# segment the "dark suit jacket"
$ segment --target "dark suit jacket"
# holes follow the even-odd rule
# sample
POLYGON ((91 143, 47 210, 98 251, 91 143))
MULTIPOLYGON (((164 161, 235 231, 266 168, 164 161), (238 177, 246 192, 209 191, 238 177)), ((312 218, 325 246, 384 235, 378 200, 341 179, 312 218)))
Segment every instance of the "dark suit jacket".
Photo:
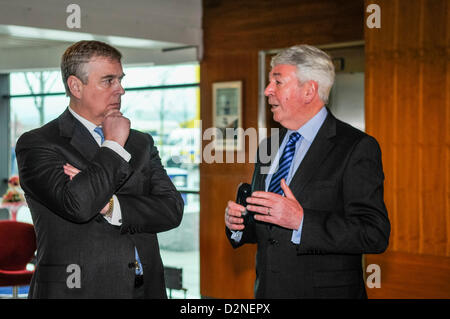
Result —
MULTIPOLYGON (((231 243, 235 248, 247 243, 257 243, 255 298, 367 298, 363 279, 362 254, 383 252, 387 248, 390 231, 390 225, 383 198, 383 176, 380 147, 374 138, 338 120, 330 112, 290 183, 291 190, 304 210, 303 225, 300 245, 291 243, 292 230, 256 221, 251 217, 239 244, 230 238, 230 230, 225 230, 231 243)), ((263 165, 258 157, 252 181, 252 190, 264 190, 266 175, 262 175, 260 170, 263 165)), ((282 130, 281 134, 271 138, 279 138, 281 142, 287 130, 282 130)), ((270 149, 270 137, 268 143, 270 149)))
POLYGON ((109 148, 99 146, 85 127, 66 110, 60 117, 40 128, 23 134, 17 143, 16 150, 21 184, 31 211, 37 237, 37 268, 32 280, 29 298, 133 298, 135 270, 131 264, 135 259, 133 247, 137 247, 143 265, 145 296, 149 298, 166 298, 163 267, 156 234, 178 226, 181 221, 183 209, 183 200, 164 170, 153 141, 150 135, 131 130, 125 148, 132 156, 129 164, 109 148), (110 225, 99 212, 114 194, 118 197, 122 214, 122 226, 110 225), (81 272, 81 288, 68 288, 67 281, 74 282, 74 270, 67 267, 72 264, 79 265, 81 272), (71 182, 63 171, 63 166, 67 162, 81 170, 71 182))

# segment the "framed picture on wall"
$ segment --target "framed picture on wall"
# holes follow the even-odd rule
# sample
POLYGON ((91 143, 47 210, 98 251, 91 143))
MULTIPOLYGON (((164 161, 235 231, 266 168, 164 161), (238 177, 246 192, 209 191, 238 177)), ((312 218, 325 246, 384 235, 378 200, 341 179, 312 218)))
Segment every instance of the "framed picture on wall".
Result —
POLYGON ((240 151, 242 147, 243 130, 237 128, 242 128, 242 81, 234 81, 230 82, 219 82, 213 83, 213 125, 217 130, 217 134, 215 137, 214 148, 217 150, 236 151, 240 151))

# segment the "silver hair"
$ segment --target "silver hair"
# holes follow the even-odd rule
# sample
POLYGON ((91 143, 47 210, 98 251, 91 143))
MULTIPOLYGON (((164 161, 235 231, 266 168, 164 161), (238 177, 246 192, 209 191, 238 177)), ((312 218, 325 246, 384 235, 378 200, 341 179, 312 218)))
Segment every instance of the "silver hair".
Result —
POLYGON ((67 81, 69 76, 73 75, 80 79, 85 85, 88 81, 88 73, 85 66, 89 63, 90 59, 97 56, 100 57, 106 57, 112 60, 116 60, 120 62, 122 57, 121 53, 115 48, 103 42, 97 41, 80 41, 67 48, 62 57, 61 62, 61 72, 67 96, 72 96, 67 81))
POLYGON ((282 51, 272 58, 271 63, 272 68, 277 65, 282 64, 294 65, 297 66, 297 77, 301 83, 312 80, 318 82, 318 94, 321 100, 326 104, 328 99, 331 88, 334 84, 335 72, 334 66, 329 55, 323 51, 315 47, 308 45, 297 45, 282 51))

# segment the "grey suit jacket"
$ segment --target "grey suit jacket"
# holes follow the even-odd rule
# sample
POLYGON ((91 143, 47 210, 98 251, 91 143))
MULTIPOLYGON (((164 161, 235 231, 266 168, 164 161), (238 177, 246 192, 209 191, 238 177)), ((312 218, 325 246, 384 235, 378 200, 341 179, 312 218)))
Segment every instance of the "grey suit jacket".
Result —
MULTIPOLYGON (((362 254, 383 252, 387 248, 390 231, 390 225, 383 198, 383 187, 384 177, 379 146, 374 138, 336 119, 330 112, 290 183, 290 188, 304 210, 303 225, 300 245, 291 242, 292 230, 255 221, 252 217, 243 233, 242 240, 237 244, 231 237, 231 232, 226 228, 226 233, 232 245, 236 248, 246 243, 257 243, 255 295, 258 298, 366 298, 366 293, 363 279, 362 254)), ((253 190, 265 190, 265 175, 261 173, 262 163, 258 158, 253 175, 252 186, 253 190)), ((271 137, 282 139, 287 130, 282 130, 280 136, 271 137)), ((267 144, 270 150, 270 137, 267 144)))
POLYGON ((105 147, 99 147, 87 129, 66 110, 60 117, 38 129, 23 134, 17 143, 16 151, 21 185, 24 190, 30 208, 37 237, 37 267, 30 287, 29 298, 132 298, 134 289, 134 246, 138 249, 143 266, 145 296, 149 298, 166 298, 163 268, 158 246, 157 233, 177 227, 181 221, 184 203, 161 164, 156 147, 150 135, 131 130, 125 148, 132 156, 129 163, 125 161, 115 152, 105 147), (109 224, 99 212, 114 194, 118 197, 122 213, 122 223, 120 227, 109 224), (63 166, 67 162, 81 170, 72 181, 63 173, 63 166), (70 264, 80 268, 80 287, 73 287, 75 271, 70 264))

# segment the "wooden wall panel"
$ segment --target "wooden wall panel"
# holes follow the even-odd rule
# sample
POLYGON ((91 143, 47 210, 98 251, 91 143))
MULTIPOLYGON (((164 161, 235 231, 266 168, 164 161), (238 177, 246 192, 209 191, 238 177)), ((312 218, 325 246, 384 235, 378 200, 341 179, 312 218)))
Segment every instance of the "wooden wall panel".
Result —
MULTIPOLYGON (((286 47, 301 43, 324 44, 363 40, 363 0, 319 0, 309 1, 287 0, 248 0, 242 1, 204 0, 203 10, 204 56, 201 65, 201 115, 203 130, 212 126, 212 86, 213 82, 243 80, 243 121, 244 129, 257 127, 258 83, 258 51, 286 47)), ((248 245, 233 251, 225 236, 224 211, 228 200, 234 200, 237 186, 242 181, 250 181, 254 166, 248 160, 246 164, 213 164, 201 163, 200 168, 200 248, 201 294, 206 297, 223 298, 253 298, 253 287, 255 276, 255 246, 248 245)), ((208 145, 207 140, 202 146, 208 145)))
POLYGON ((245 177, 251 174, 245 170, 240 170, 235 168, 232 175, 227 169, 218 170, 213 174, 202 175, 201 187, 205 185, 211 190, 208 198, 209 200, 202 205, 200 228, 201 228, 201 240, 200 244, 201 256, 201 279, 202 295, 210 297, 231 298, 247 298, 253 294, 253 283, 255 278, 254 269, 254 263, 255 247, 248 245, 236 250, 232 248, 225 236, 224 221, 224 209, 229 199, 233 199, 235 195, 235 185, 238 185, 245 177))
MULTIPOLYGON (((445 132, 445 147, 444 164, 447 168, 442 175, 445 180, 445 211, 448 212, 450 211, 450 146, 450 130, 448 129, 448 125, 450 122, 450 67, 449 59, 450 53, 449 47, 444 45, 444 55, 446 52, 447 59, 446 66, 443 71, 446 74, 445 79, 446 85, 443 87, 446 93, 445 104, 445 115, 443 116, 445 119, 447 124, 445 132)), ((450 6, 447 2, 446 10, 442 10, 446 13, 446 19, 447 23, 445 27, 446 31, 446 36, 447 37, 443 36, 444 43, 450 43, 450 6)), ((447 236, 447 244, 446 255, 450 257, 450 218, 447 218, 446 222, 447 236)))
POLYGON ((366 264, 378 264, 381 269, 381 288, 366 288, 370 298, 384 299, 388 298, 413 299, 428 299, 449 298, 449 293, 448 284, 450 281, 450 266, 446 257, 398 252, 390 251, 380 255, 371 255, 366 257, 366 264))
MULTIPOLYGON (((228 200, 235 200, 237 185, 241 182, 250 182, 253 169, 252 165, 247 162, 243 164, 234 163, 214 163, 210 164, 203 162, 200 166, 200 200, 201 204, 200 221, 200 268, 201 276, 200 280, 202 296, 220 298, 250 298, 253 294, 253 285, 255 277, 254 266, 255 247, 248 245, 237 250, 233 250, 225 235, 224 212, 228 200)), ((246 52, 238 53, 230 51, 225 54, 203 59, 201 66, 201 114, 203 130, 213 126, 212 115, 212 83, 217 82, 238 80, 243 81, 243 128, 256 127, 257 119, 252 108, 247 106, 257 104, 257 96, 246 93, 257 91, 257 82, 252 81, 252 74, 257 73, 257 59, 254 52, 246 52)), ((210 142, 204 141, 204 147, 210 142)), ((223 154, 225 159, 227 154, 223 154)))
POLYGON ((387 298, 435 298, 450 297, 450 256, 449 252, 450 222, 449 191, 450 187, 449 136, 449 123, 450 37, 449 33, 450 3, 445 0, 381 0, 377 1, 366 1, 366 5, 376 2, 381 8, 381 29, 365 29, 366 51, 366 130, 379 140, 382 149, 385 175, 385 198, 392 226, 389 253, 378 256, 367 256, 367 263, 382 262, 385 284, 381 290, 369 290, 369 296, 387 298))
POLYGON ((287 0, 250 0, 238 1, 216 0, 204 0, 203 10, 203 22, 205 55, 212 53, 226 54, 230 51, 252 51, 281 48, 299 43, 322 44, 359 40, 363 39, 363 0, 319 0, 309 1, 287 0))

